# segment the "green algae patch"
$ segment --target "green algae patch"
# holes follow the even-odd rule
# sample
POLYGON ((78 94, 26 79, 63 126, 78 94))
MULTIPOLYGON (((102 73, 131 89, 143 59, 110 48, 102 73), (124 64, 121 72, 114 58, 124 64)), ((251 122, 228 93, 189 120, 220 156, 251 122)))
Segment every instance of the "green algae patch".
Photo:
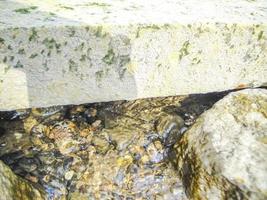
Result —
POLYGON ((263 37, 263 31, 260 31, 258 35, 258 40, 261 40, 263 37))
POLYGON ((5 42, 6 41, 2 38, 0 38, 0 45, 3 45, 5 42))
POLYGON ((20 61, 19 60, 16 64, 15 66, 14 64, 14 68, 23 68, 23 63, 22 65, 20 61))
POLYGON ((113 50, 111 49, 109 49, 107 53, 103 58, 102 60, 104 60, 102 61, 109 65, 112 65, 110 64, 114 63, 115 58, 115 54, 113 50))
POLYGON ((38 53, 33 53, 35 54, 31 54, 29 58, 33 59, 34 58, 38 56, 38 53))
POLYGON ((65 6, 61 5, 60 7, 68 10, 74 10, 74 8, 73 7, 65 6))
POLYGON ((14 11, 21 14, 27 14, 31 13, 31 11, 35 10, 39 7, 35 6, 32 6, 27 8, 23 8, 15 9, 14 11))
POLYGON ((105 3, 91 2, 93 3, 87 3, 86 6, 90 6, 99 7, 106 8, 104 7, 109 7, 112 5, 105 3))
POLYGON ((26 49, 22 48, 18 50, 18 54, 25 54, 25 50, 26 49))
POLYGON ((32 31, 29 37, 29 41, 33 41, 37 40, 38 36, 37 32, 35 28, 32 28, 32 31))
POLYGON ((69 61, 69 71, 73 72, 77 72, 78 70, 78 64, 74 61, 71 59, 69 61))
POLYGON ((183 57, 188 55, 189 54, 189 50, 188 49, 190 45, 189 41, 187 41, 183 43, 182 47, 179 52, 179 60, 181 61, 183 57))
POLYGON ((161 26, 154 24, 150 25, 145 25, 144 27, 144 25, 137 28, 136 36, 134 37, 139 38, 142 34, 143 33, 147 31, 156 31, 161 29, 161 26))

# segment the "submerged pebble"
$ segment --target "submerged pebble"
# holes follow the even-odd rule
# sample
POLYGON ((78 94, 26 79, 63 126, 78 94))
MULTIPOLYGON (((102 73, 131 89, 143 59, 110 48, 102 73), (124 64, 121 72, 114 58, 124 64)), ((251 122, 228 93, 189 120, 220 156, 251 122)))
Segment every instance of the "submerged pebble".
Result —
POLYGON ((74 171, 72 170, 67 172, 66 172, 64 176, 66 180, 71 180, 74 174, 74 171))
POLYGON ((174 144, 178 139, 181 135, 181 130, 185 125, 184 120, 178 115, 174 115, 167 114, 160 116, 160 117, 157 121, 156 126, 156 130, 159 135, 163 141, 164 145, 169 146, 174 144))
POLYGON ((75 106, 60 106, 38 109, 0 113, 0 137, 0 158, 18 174, 28 180, 44 187, 51 200, 62 199, 152 199, 186 199, 182 184, 173 168, 169 165, 167 153, 172 146, 192 123, 200 112, 195 113, 191 111, 199 107, 195 104, 182 104, 186 97, 170 97, 162 98, 139 100, 129 102, 125 101, 110 103, 100 103, 75 106), (190 106, 185 110, 182 106, 190 106))

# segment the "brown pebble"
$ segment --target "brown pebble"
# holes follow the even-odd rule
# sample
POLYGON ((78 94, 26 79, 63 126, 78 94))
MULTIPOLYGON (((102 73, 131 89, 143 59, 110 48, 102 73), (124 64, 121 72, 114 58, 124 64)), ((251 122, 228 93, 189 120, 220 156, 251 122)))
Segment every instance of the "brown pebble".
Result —
POLYGON ((96 128, 100 126, 101 122, 101 120, 97 120, 91 125, 95 128, 96 128))
POLYGON ((84 128, 81 132, 80 130, 80 136, 83 137, 87 137, 90 133, 90 131, 87 127, 85 130, 84 128))
POLYGON ((27 174, 25 177, 26 179, 34 183, 37 183, 38 182, 38 178, 34 176, 27 174))
POLYGON ((91 116, 94 117, 97 115, 97 110, 95 108, 91 108, 90 111, 89 111, 91 116))

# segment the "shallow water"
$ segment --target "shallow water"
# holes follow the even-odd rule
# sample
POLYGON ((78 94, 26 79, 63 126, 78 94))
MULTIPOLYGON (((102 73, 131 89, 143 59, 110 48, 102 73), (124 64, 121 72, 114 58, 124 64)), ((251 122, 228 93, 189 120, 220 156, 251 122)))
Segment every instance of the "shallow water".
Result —
POLYGON ((226 94, 228 92, 212 94, 147 99, 132 101, 121 101, 117 102, 88 104, 77 106, 61 106, 39 109, 31 109, 8 112, 0 112, 0 159, 10 166, 15 173, 28 180, 45 188, 51 200, 60 199, 187 199, 182 184, 175 170, 168 161, 168 154, 171 150, 172 146, 193 123, 198 116, 226 94))

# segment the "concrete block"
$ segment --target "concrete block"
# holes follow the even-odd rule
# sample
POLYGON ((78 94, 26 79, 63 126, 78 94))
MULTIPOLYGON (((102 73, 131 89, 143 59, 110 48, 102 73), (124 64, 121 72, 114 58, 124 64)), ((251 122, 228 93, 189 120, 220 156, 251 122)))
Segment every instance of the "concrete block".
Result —
POLYGON ((99 1, 85 0, 5 0, 0 2, 0 110, 9 110, 22 108, 109 101, 118 100, 212 92, 244 87, 254 87, 266 84, 267 80, 267 4, 265 0, 250 1, 246 0, 229 1, 209 0, 204 1, 192 0, 155 0, 151 1, 135 0, 103 0, 99 1))

